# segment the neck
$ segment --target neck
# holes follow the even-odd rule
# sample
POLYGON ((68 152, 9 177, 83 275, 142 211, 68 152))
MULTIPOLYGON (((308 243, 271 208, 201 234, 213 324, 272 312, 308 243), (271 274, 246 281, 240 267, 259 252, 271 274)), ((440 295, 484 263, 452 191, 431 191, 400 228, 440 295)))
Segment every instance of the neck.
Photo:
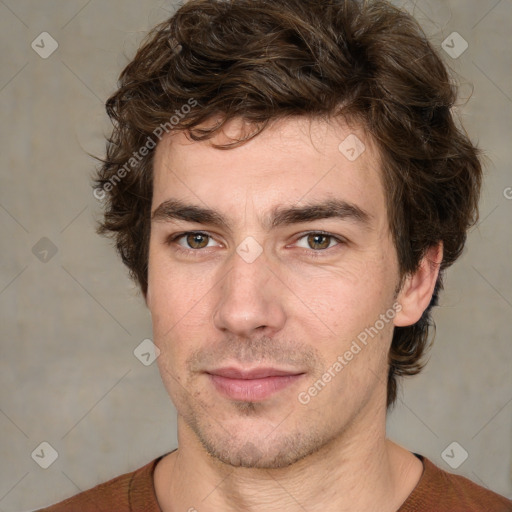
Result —
POLYGON ((299 511, 395 512, 406 499, 421 476, 422 463, 411 454, 385 438, 385 410, 381 417, 363 426, 360 422, 355 423, 317 452, 287 467, 272 470, 233 467, 225 464, 207 454, 193 433, 183 421, 179 418, 179 449, 166 457, 158 467, 155 476, 155 486, 160 505, 164 512, 180 510, 207 512, 222 510, 227 512, 243 510, 248 512, 299 511))

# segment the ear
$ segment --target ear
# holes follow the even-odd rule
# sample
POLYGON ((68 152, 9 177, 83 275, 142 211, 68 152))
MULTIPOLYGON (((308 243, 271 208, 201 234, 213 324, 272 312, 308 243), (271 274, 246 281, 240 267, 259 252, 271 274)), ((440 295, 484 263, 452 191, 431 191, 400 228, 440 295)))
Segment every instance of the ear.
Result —
POLYGON ((439 244, 429 248, 421 261, 417 271, 413 274, 407 276, 401 288, 396 301, 401 305, 401 309, 397 314, 394 320, 394 325, 398 327, 403 327, 412 325, 418 321, 429 304, 431 300, 437 280, 441 263, 443 258, 443 246, 441 241, 439 244))

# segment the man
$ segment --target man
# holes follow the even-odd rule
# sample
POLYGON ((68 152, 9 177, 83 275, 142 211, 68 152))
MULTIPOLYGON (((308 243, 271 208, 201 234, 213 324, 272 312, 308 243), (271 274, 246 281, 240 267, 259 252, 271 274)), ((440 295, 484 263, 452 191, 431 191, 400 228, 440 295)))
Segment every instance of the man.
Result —
POLYGON ((329 0, 190 0, 168 21, 155 28, 120 77, 119 90, 108 100, 107 109, 115 124, 94 194, 107 200, 101 231, 113 235, 120 254, 140 286, 152 316, 160 373, 178 414, 178 448, 144 467, 45 510, 279 511, 454 512, 512 510, 512 502, 458 476, 450 475, 385 438, 386 412, 396 398, 398 376, 419 373, 429 334, 430 309, 435 305, 443 271, 461 255, 468 229, 476 220, 481 174, 478 152, 451 117, 456 94, 445 68, 413 18, 383 1, 329 0))

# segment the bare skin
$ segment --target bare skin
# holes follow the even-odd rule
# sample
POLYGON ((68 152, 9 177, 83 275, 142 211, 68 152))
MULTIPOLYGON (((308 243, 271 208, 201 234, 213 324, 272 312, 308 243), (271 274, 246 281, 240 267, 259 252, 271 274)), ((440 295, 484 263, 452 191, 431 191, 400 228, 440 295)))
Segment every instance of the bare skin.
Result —
MULTIPOLYGON (((385 438, 387 357, 394 327, 416 323, 430 301, 437 274, 442 248, 432 248, 414 275, 407 276, 399 290, 400 278, 396 251, 390 234, 378 155, 363 131, 342 124, 293 118, 275 123, 252 141, 235 149, 220 151, 207 142, 192 142, 183 134, 175 134, 160 142, 155 155, 152 233, 150 239, 148 305, 153 318, 154 339, 161 352, 158 362, 164 384, 178 412, 178 450, 162 459, 155 471, 155 490, 162 510, 233 511, 397 511, 419 481, 424 467, 414 455, 385 438), (351 162, 337 147, 353 133, 367 146, 359 157, 351 162), (378 333, 354 348, 362 332, 375 325, 378 333), (233 370, 244 375, 243 380, 222 373, 233 370), (312 215, 330 200, 324 216, 312 215), (295 212, 279 215, 276 210, 295 208, 295 212), (215 212, 208 218, 199 208, 215 212)), ((234 122, 212 140, 218 144, 237 136, 240 125, 234 122)))

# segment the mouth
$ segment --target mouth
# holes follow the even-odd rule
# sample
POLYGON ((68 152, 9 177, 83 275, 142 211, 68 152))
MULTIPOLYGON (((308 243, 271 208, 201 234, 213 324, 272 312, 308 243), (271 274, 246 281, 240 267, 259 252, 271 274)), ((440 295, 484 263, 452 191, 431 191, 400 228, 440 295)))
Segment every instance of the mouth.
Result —
POLYGON ((260 402, 281 391, 300 380, 305 374, 301 372, 290 371, 274 368, 256 368, 248 370, 231 367, 227 368, 222 368, 206 372, 217 391, 224 395, 232 400, 241 401, 260 402))

